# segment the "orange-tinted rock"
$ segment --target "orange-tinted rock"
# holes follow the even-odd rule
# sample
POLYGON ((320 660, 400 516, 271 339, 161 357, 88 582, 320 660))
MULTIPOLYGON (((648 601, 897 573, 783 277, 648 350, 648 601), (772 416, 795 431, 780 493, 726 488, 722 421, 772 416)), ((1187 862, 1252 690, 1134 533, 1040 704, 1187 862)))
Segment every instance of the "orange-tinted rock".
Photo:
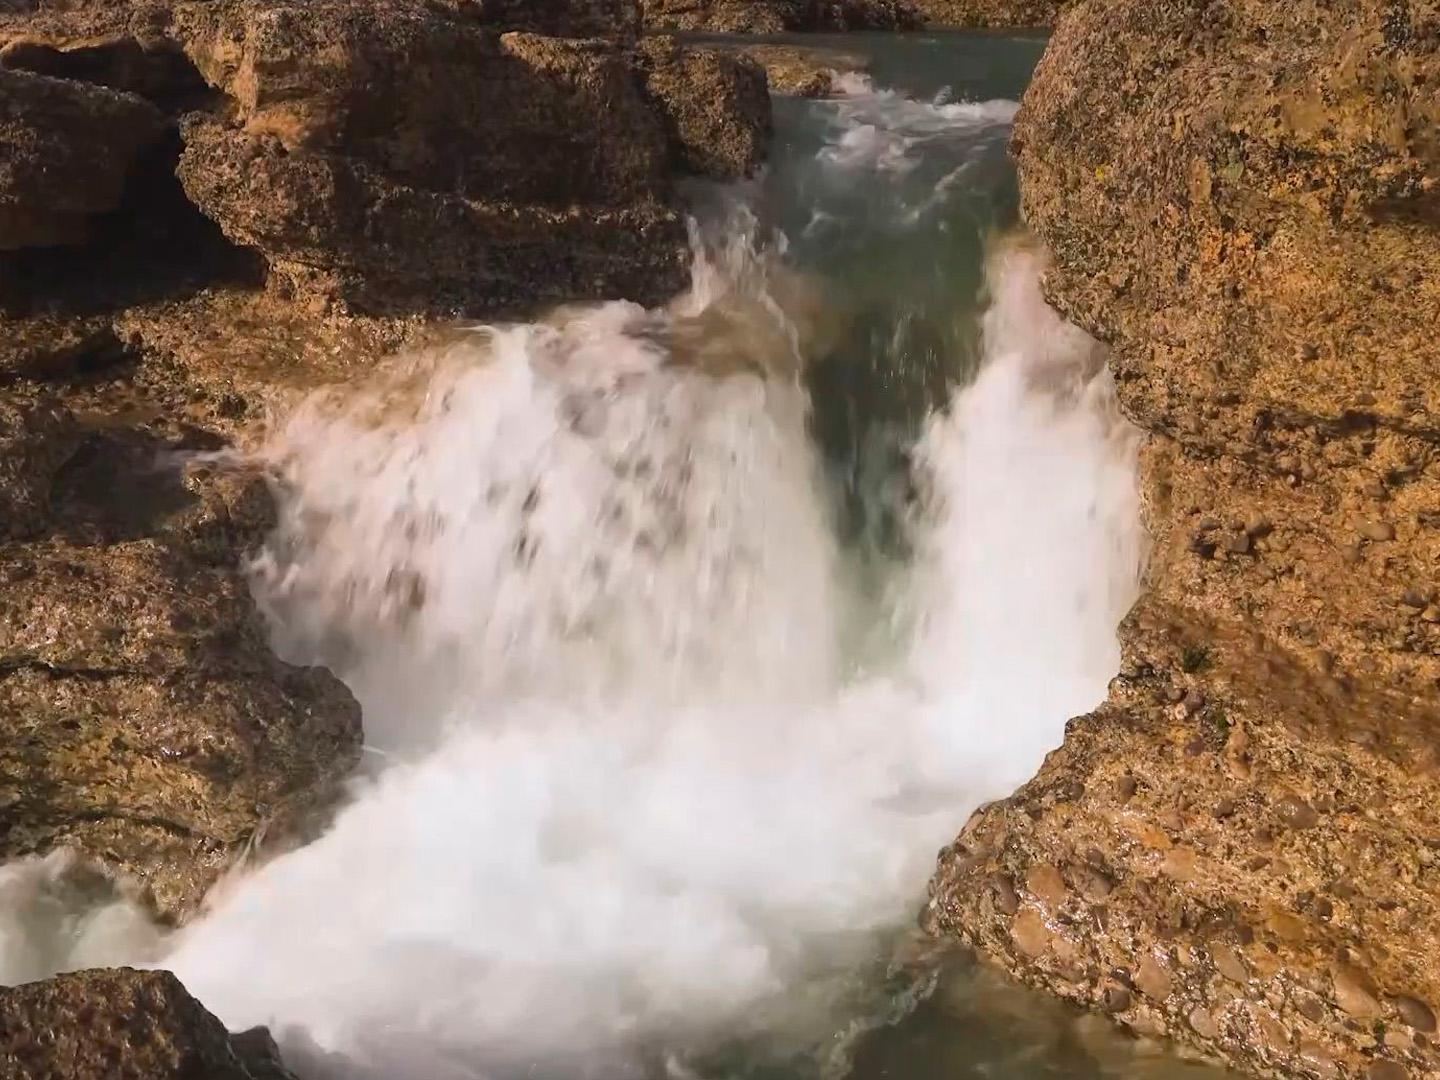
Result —
POLYGON ((958 936, 1026 981, 1096 1009, 1108 1009, 1104 976, 1077 984, 1014 950, 990 906, 976 901, 980 882, 1043 862, 1066 867, 1097 851, 1120 885, 1105 900, 1105 928, 1078 921, 1067 932, 1086 971, 1133 971, 1138 958, 1173 957, 1170 994, 1159 1001, 1134 978, 1145 1025, 1257 1075, 1432 1075, 1440 1065, 1428 1040, 1410 1036, 1434 1018, 1398 1000, 1433 1001, 1440 990, 1435 838, 1440 836, 1440 776, 1434 744, 1439 725, 1440 627, 1425 618, 1440 551, 1440 287, 1434 204, 1440 185, 1440 21, 1432 4, 1345 3, 1091 1, 1066 9, 1022 105, 1015 132, 1025 218, 1054 253, 1046 294, 1067 316, 1108 343, 1122 410, 1149 434, 1140 462, 1146 522, 1154 538, 1145 594, 1120 629, 1125 662, 1105 705, 1068 725, 1064 743, 1016 796, 978 811, 939 868, 926 921, 935 932, 958 936), (1051 791, 1079 789, 1080 799, 1053 804, 1051 791))
POLYGON ((112 1080, 122 1076, 152 1080, 285 1080, 291 1076, 270 1052, 273 1046, 259 1029, 234 1037, 166 971, 89 970, 12 988, 0 988, 0 1074, 11 1080, 112 1080))

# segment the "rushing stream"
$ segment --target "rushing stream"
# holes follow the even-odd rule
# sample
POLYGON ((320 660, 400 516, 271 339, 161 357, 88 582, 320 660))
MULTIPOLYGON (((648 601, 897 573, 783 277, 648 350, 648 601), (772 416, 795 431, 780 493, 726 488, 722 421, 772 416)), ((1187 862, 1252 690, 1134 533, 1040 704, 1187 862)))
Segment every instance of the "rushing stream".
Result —
MULTIPOLYGON (((25 898, 52 886, 54 860, 0 870, 11 916, 0 939, 0 973, 144 958, 169 967, 231 1027, 271 1023, 291 1064, 308 1078, 719 1077, 1086 1077, 1134 1075, 1147 1061, 1132 1042, 974 971, 947 971, 930 1000, 895 1024, 934 979, 900 963, 936 855, 978 803, 1013 790, 1061 737, 1065 719, 1098 701, 1119 658, 1113 628, 1134 596, 1144 549, 1134 485, 1135 436, 1115 411, 1099 348, 1043 305, 1039 257, 1017 233, 1007 128, 1041 41, 992 35, 842 39, 873 65, 830 101, 777 100, 777 147, 767 176, 736 189, 696 191, 695 286, 664 311, 619 302, 556 312, 536 324, 461 329, 446 346, 308 402, 277 428, 263 454, 282 482, 282 526, 254 563, 254 587, 287 659, 330 664, 363 701, 369 754, 351 801, 319 841, 224 883, 201 919, 165 940, 122 904, 43 924, 25 898)), ((1187 1068, 1159 1057, 1156 1076, 1187 1068)))

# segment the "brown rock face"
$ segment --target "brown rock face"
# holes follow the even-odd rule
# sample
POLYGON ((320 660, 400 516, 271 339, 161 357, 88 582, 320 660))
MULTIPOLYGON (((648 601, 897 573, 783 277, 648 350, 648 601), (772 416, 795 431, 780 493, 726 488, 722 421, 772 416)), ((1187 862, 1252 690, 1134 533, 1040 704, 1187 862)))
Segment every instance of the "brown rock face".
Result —
POLYGON ((771 132, 769 94, 765 70, 754 59, 711 50, 685 49, 662 37, 644 42, 638 55, 644 91, 663 116, 666 141, 671 150, 672 167, 692 174, 736 179, 751 175, 763 161, 771 132))
MULTIPOLYGON (((652 46, 636 54, 639 7, 624 0, 572 0, 523 5, 505 0, 323 0, 302 4, 271 0, 176 0, 144 6, 81 4, 46 9, 29 17, 0 16, 0 66, 21 81, 63 75, 57 84, 103 95, 100 85, 128 92, 138 107, 182 121, 173 145, 182 158, 155 166, 181 178, 180 205, 214 220, 232 244, 260 253, 269 283, 281 293, 390 317, 412 313, 478 314, 559 300, 619 296, 655 302, 684 286, 685 232, 672 181, 682 172, 729 178, 754 170, 769 135, 769 106, 754 66, 730 55, 652 46)), ((119 191, 94 210, 115 209, 119 191)))
POLYGON ((1053 26, 1061 12, 1074 0, 909 0, 910 5, 928 27, 1011 27, 1028 28, 1053 26))
POLYGON ((90 217, 118 206, 124 186, 142 150, 161 136, 162 118, 157 109, 141 98, 100 87, 21 72, 0 70, 0 251, 25 247, 84 242, 90 217))
POLYGON ((1141 462, 1148 522, 1156 542, 1144 597, 1121 630, 1126 662, 1105 706, 1069 725, 1064 744, 1015 797, 980 810, 940 865, 926 919, 934 931, 964 937, 1018 976, 1147 1031, 1164 1032, 1258 1075, 1423 1076, 1440 1071, 1440 1056, 1425 1031, 1440 993, 1433 957, 1440 945, 1436 678, 1440 678, 1436 446, 1440 252, 1437 229, 1440 16, 1422 4, 1275 5, 1236 0, 1206 5, 1126 1, 1077 5, 1063 17, 1023 105, 1016 132, 1025 215, 1056 255, 1046 292, 1065 315, 1109 342, 1122 407, 1151 434, 1141 462), (1047 924, 1056 944, 1036 956, 1014 948, 1011 915, 981 885, 998 873, 1019 882, 1036 862, 1060 867, 1072 883, 1097 870, 1115 885, 1103 898, 1073 890, 1047 924), (1109 979, 1140 991, 1120 1002, 1109 979))
POLYGON ((424 317, 608 296, 657 301, 684 283, 687 239, 674 188, 677 175, 744 176, 761 161, 770 126, 764 75, 752 61, 656 41, 638 45, 639 7, 631 0, 164 0, 130 5, 72 0, 8 6, 0 23, 0 639, 0 860, 66 847, 136 881, 158 915, 182 921, 224 869, 249 852, 302 839, 330 805, 360 749, 357 703, 327 672, 291 667, 272 656, 238 565, 269 529, 272 507, 264 480, 207 459, 296 392, 363 372, 378 356, 437 332, 424 317))
POLYGON ((925 27, 1050 27, 1068 0, 642 0, 644 27, 653 30, 695 30, 716 32, 770 34, 789 32, 867 30, 904 30, 925 27))
POLYGON ((122 1078, 156 1080, 294 1080, 279 1064, 267 1033, 262 1028, 233 1036, 167 972, 116 969, 85 971, 9 989, 0 988, 0 1074, 11 1080, 116 1080, 122 1078))
POLYGON ((697 30, 744 33, 778 33, 790 31, 829 31, 914 28, 922 25, 910 0, 641 0, 644 28, 651 30, 697 30))
POLYGON ((769 104, 754 68, 722 54, 650 47, 640 56, 611 42, 511 33, 497 38, 488 29, 417 4, 365 4, 332 0, 301 7, 259 4, 194 6, 177 10, 178 31, 205 77, 235 100, 239 112, 226 120, 200 115, 186 122, 180 175, 188 195, 235 242, 264 252, 272 271, 298 292, 314 292, 382 313, 421 310, 470 313, 561 299, 620 295, 655 302, 684 285, 684 226, 671 201, 675 170, 727 177, 754 170, 768 136, 769 104))

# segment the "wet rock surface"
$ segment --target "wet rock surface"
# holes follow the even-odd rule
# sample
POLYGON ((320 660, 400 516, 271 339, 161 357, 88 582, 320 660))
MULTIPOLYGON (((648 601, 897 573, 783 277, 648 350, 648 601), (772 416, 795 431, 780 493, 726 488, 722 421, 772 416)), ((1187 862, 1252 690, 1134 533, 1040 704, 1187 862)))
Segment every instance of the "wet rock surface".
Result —
POLYGON ((107 969, 79 972, 0 991, 0 1075, 18 1080, 65 1077, 69 1080, 161 1080, 203 1077, 207 1080, 294 1080, 281 1064, 267 1031, 261 1028, 233 1035, 167 972, 107 969))
POLYGON ((1141 462, 1147 521, 1155 540, 1144 598, 1121 630, 1126 662, 1105 706, 1069 724, 1064 744, 1017 796, 981 810, 942 858, 925 920, 934 932, 962 937, 1022 979, 1109 1014, 1140 1032, 1167 1034, 1257 1075, 1384 1077, 1437 1075, 1440 1058, 1428 1028, 1440 991, 1432 959, 1440 942, 1434 874, 1440 795, 1435 749, 1440 607, 1435 606, 1435 402, 1440 314, 1435 243, 1437 23, 1433 6, 1364 4, 1286 7, 1237 1, 1219 5, 1081 4, 1063 17, 1023 105, 1015 133, 1026 218, 1055 253, 1046 293, 1067 316, 1108 342, 1122 408, 1150 434, 1141 462))

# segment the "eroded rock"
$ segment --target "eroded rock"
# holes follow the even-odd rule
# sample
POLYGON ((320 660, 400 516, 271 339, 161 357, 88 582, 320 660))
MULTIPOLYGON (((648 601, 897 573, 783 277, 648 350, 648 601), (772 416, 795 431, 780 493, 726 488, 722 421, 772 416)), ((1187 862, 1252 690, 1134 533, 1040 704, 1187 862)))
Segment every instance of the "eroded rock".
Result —
POLYGON ((159 138, 163 127, 160 113, 142 98, 96 86, 0 68, 0 252, 30 246, 84 243, 91 217, 117 207, 126 182, 142 151, 159 138))
POLYGON ((641 0, 644 28, 651 30, 701 30, 719 32, 772 34, 790 31, 829 31, 915 28, 922 24, 909 0, 641 0))
POLYGON ((117 1077, 143 1077, 149 1080, 294 1080, 271 1052, 274 1044, 261 1029, 233 1036, 169 972, 108 969, 79 972, 13 988, 0 988, 0 1075, 17 1080, 112 1080, 117 1077))
POLYGON ((1253 1075, 1433 1076, 1440 1058, 1422 1028, 1428 1016, 1399 1000, 1435 1001, 1440 925, 1434 900, 1440 778, 1434 746, 1440 637, 1424 616, 1440 538, 1435 528, 1437 403, 1440 247, 1434 244, 1440 23, 1424 4, 1276 5, 1238 0, 1211 6, 1127 1, 1068 8, 1024 100, 1015 133, 1026 219, 1055 252, 1046 293, 1067 316, 1108 342, 1122 409, 1150 434, 1140 461, 1146 520, 1155 541, 1143 598, 1120 629, 1125 660, 1106 705, 1069 725, 1064 743, 1015 797, 979 811, 940 867, 927 920, 936 932, 959 936, 1027 982, 1197 1047, 1253 1075), (1102 903, 1082 890, 1060 908, 1088 978, 1021 952, 981 894, 981 882, 1040 863, 1068 866, 1094 849, 1116 883, 1102 903), (1163 956, 1171 985, 1166 995, 1146 993, 1138 974, 1163 956), (1129 971, 1139 992, 1120 1010, 1105 972, 1129 971))

